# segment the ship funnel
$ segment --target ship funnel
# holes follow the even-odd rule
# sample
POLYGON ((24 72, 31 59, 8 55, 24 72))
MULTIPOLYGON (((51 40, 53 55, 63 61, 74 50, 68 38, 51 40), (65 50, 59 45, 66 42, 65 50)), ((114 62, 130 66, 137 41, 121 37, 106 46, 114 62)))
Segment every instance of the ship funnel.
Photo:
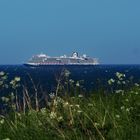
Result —
POLYGON ((77 58, 78 57, 78 53, 76 52, 75 51, 72 55, 73 58, 77 58))

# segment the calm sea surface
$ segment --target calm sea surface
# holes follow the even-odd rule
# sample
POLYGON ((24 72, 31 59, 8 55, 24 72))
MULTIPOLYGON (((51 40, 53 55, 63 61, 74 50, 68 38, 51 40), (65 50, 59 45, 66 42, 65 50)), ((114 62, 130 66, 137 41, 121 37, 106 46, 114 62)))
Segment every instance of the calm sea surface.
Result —
MULTIPOLYGON (((57 79, 65 80, 63 76, 60 76, 64 70, 69 70, 70 74, 67 80, 71 80, 70 81, 74 80, 75 81, 73 84, 75 88, 77 84, 76 85, 77 81, 80 81, 80 91, 86 91, 86 92, 83 93, 90 93, 88 92, 87 91, 94 91, 91 93, 101 90, 105 91, 117 89, 125 88, 127 89, 134 85, 134 83, 140 83, 140 65, 106 65, 86 66, 54 66, 34 67, 29 67, 22 65, 0 65, 0 72, 2 71, 6 73, 7 73, 8 77, 5 82, 9 85, 10 81, 16 77, 20 77, 21 79, 20 83, 21 87, 18 87, 17 92, 21 100, 22 100, 23 94, 24 89, 26 88, 33 98, 34 99, 35 88, 36 88, 38 93, 41 97, 43 99, 45 99, 51 92, 55 92, 57 85, 57 79), (116 72, 122 73, 125 74, 125 78, 120 82, 124 81, 128 84, 122 84, 118 85, 118 84, 111 86, 111 88, 107 81, 112 78, 116 81, 118 81, 117 77, 116 76, 116 72)), ((0 97, 7 96, 9 96, 9 93, 14 92, 15 94, 15 91, 11 88, 2 88, 0 85, 0 97)), ((3 108, 2 102, 0 100, 0 108, 2 107, 3 108)), ((64 85, 65 81, 63 81, 64 85)))
POLYGON ((69 79, 73 79, 75 81, 82 81, 82 87, 86 89, 87 90, 95 90, 101 88, 101 87, 106 88, 108 87, 108 83, 107 81, 112 78, 114 79, 116 78, 115 73, 118 72, 125 74, 126 76, 125 80, 130 80, 134 82, 140 83, 140 65, 106 65, 86 66, 54 66, 34 67, 29 67, 22 65, 0 65, 0 71, 5 71, 3 72, 8 73, 8 79, 9 81, 15 77, 16 76, 22 77, 21 78, 21 84, 28 87, 29 89, 33 88, 33 84, 38 88, 43 91, 50 92, 55 91, 57 83, 56 81, 60 76, 60 75, 64 69, 66 69, 71 72, 70 73, 69 79))

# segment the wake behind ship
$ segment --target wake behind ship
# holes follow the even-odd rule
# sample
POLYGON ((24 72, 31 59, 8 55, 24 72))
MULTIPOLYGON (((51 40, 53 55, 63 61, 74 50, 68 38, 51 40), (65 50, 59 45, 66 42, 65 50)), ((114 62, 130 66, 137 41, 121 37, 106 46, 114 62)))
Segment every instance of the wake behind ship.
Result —
POLYGON ((29 66, 40 66, 55 65, 95 65, 99 64, 98 59, 96 58, 92 58, 85 55, 85 54, 81 56, 79 56, 77 52, 75 52, 72 54, 73 55, 68 57, 65 55, 58 57, 51 57, 45 54, 41 54, 32 56, 33 57, 29 59, 24 65, 29 66))

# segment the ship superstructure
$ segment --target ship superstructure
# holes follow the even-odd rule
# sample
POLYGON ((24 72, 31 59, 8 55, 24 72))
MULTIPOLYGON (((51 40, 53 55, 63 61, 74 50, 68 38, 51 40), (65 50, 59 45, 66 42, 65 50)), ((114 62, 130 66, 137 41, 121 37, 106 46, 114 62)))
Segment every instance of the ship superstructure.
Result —
POLYGON ((26 64, 25 62, 25 65, 36 66, 54 65, 95 65, 99 64, 98 60, 97 58, 93 58, 89 57, 86 55, 85 54, 81 56, 79 56, 77 52, 75 52, 71 55, 73 56, 68 56, 64 55, 59 57, 51 57, 45 54, 34 55, 31 59, 30 58, 26 64))

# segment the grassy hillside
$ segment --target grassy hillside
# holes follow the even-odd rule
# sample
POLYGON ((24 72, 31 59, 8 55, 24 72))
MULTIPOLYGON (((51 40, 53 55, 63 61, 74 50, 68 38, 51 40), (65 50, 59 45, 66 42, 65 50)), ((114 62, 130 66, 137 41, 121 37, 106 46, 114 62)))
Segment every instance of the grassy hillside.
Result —
MULTIPOLYGON (((58 80, 58 85, 55 93, 50 93, 49 98, 44 105, 45 106, 40 105, 41 103, 39 100, 37 92, 34 93, 34 97, 32 98, 28 95, 30 95, 27 91, 23 93, 22 104, 18 99, 16 90, 19 85, 20 79, 21 78, 17 77, 9 83, 15 92, 10 93, 9 96, 3 97, 1 99, 1 103, 6 104, 9 110, 4 114, 0 115, 0 140, 60 140, 124 140, 140 140, 140 88, 139 84, 135 83, 132 88, 126 89, 120 89, 107 92, 103 91, 94 92, 88 96, 85 91, 80 90, 80 83, 68 79, 68 72, 65 76, 65 80, 58 80)), ((116 72, 117 79, 111 79, 107 81, 111 88, 115 82, 120 81, 120 85, 124 83, 123 79, 125 75, 116 72)), ((2 77, 7 76, 3 73, 1 73, 1 80, 2 81, 1 88, 4 88, 4 82, 6 78, 2 78, 2 77)))

